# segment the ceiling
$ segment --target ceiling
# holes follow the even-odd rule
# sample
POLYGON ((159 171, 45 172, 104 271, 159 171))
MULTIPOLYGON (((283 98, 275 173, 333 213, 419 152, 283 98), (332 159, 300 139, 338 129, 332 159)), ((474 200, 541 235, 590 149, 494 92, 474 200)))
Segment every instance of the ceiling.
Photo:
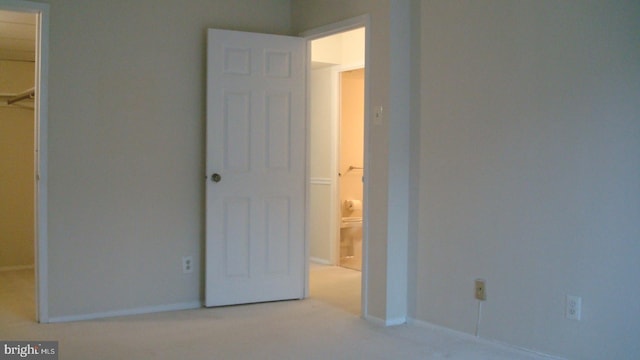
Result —
POLYGON ((0 10, 0 60, 35 61, 36 14, 30 13, 12 12, 8 11, 0 10))

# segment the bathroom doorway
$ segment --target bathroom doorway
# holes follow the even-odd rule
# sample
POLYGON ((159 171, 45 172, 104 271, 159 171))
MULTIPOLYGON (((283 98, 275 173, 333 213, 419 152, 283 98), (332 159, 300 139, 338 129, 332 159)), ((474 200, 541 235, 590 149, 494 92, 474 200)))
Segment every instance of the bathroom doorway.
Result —
POLYGON ((309 222, 310 297, 321 300, 361 316, 361 291, 363 274, 367 272, 363 264, 363 221, 364 203, 363 190, 364 172, 365 60, 365 27, 360 27, 311 40, 311 67, 309 80, 310 146, 309 222))
POLYGON ((352 70, 340 71, 339 76, 340 89, 339 102, 339 183, 338 187, 340 210, 341 217, 340 222, 338 265, 347 268, 358 271, 362 271, 362 209, 363 205, 364 157, 364 68, 359 68, 352 70))

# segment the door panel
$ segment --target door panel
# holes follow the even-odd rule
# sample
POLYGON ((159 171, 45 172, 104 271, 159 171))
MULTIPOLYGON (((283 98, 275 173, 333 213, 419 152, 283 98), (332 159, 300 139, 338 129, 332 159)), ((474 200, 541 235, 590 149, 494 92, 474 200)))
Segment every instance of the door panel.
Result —
POLYGON ((304 294, 304 271, 305 147, 304 74, 305 41, 299 38, 211 29, 208 33, 207 86, 207 165, 208 175, 206 189, 206 306, 215 306, 301 298, 304 294), (220 175, 220 182, 212 181, 214 172, 220 175))
POLYGON ((250 125, 251 121, 250 116, 250 93, 234 93, 224 93, 224 111, 223 115, 224 127, 224 147, 223 152, 225 156, 223 170, 233 170, 241 172, 245 172, 249 170, 250 149, 250 125))
POLYGON ((285 198, 274 198, 267 200, 266 205, 267 227, 265 232, 267 235, 266 243, 267 245, 265 257, 267 261, 266 271, 270 274, 277 274, 282 275, 290 272, 290 260, 289 250, 291 240, 288 231, 287 222, 290 217, 289 206, 289 199, 285 198))
POLYGON ((227 277, 247 277, 249 274, 249 265, 250 257, 249 252, 250 236, 250 229, 249 208, 250 202, 248 198, 227 198, 224 204, 225 221, 223 238, 225 251, 225 273, 227 277))
POLYGON ((291 152, 290 145, 291 145, 289 132, 291 128, 291 115, 289 112, 291 107, 290 94, 268 94, 266 98, 267 116, 266 120, 267 134, 267 166, 271 169, 289 170, 289 155, 291 152))

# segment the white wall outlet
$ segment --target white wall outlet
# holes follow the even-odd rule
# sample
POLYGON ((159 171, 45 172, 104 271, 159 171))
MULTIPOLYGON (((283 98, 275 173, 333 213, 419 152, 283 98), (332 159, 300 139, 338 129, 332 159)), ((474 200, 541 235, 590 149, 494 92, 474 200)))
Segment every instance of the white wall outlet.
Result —
POLYGON ((476 279, 475 282, 475 298, 479 300, 484 301, 486 300, 486 281, 483 279, 476 279))
POLYGON ((567 319, 576 320, 581 320, 581 297, 568 295, 566 297, 566 302, 565 315, 567 319))
POLYGON ((191 256, 183 256, 182 261, 182 267, 183 273, 187 274, 188 273, 192 273, 193 271, 193 257, 191 256))

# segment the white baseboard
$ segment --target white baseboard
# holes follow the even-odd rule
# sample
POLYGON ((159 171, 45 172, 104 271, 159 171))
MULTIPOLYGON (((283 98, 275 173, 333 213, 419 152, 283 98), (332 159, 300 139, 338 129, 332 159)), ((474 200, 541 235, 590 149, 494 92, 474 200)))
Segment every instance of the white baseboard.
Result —
POLYGON ((441 332, 446 333, 453 336, 461 338, 466 340, 483 341, 482 339, 471 334, 455 330, 428 322, 411 318, 408 319, 408 324, 423 328, 424 328, 441 332))
POLYGON ((309 259, 310 261, 318 264, 329 265, 333 265, 330 261, 325 259, 314 257, 310 257, 309 259))
POLYGON ((385 320, 380 318, 368 315, 364 315, 365 320, 366 320, 373 324, 377 326, 385 327, 390 326, 394 326, 401 325, 407 323, 407 319, 405 317, 395 318, 385 320))
POLYGON ((385 323, 387 327, 388 326, 395 326, 405 324, 407 323, 407 318, 405 317, 400 317, 398 318, 393 318, 387 319, 385 323))
POLYGON ((385 322, 384 320, 373 316, 364 314, 363 316, 365 320, 374 325, 382 327, 386 326, 385 322))
POLYGON ((4 266, 0 267, 0 272, 9 271, 28 270, 34 269, 34 265, 22 265, 18 266, 4 266))
POLYGON ((171 311, 195 309, 202 307, 202 303, 198 301, 199 302, 190 302, 173 304, 156 306, 144 307, 132 309, 110 311, 106 312, 63 316, 49 318, 49 323, 57 323, 90 320, 114 317, 137 315, 151 313, 171 311))
POLYGON ((407 318, 407 322, 408 324, 441 332, 463 339, 468 340, 475 341, 479 343, 500 347, 507 349, 519 351, 528 353, 554 360, 567 360, 564 358, 558 357, 525 348, 483 338, 474 336, 474 335, 452 329, 431 323, 411 318, 407 318))

